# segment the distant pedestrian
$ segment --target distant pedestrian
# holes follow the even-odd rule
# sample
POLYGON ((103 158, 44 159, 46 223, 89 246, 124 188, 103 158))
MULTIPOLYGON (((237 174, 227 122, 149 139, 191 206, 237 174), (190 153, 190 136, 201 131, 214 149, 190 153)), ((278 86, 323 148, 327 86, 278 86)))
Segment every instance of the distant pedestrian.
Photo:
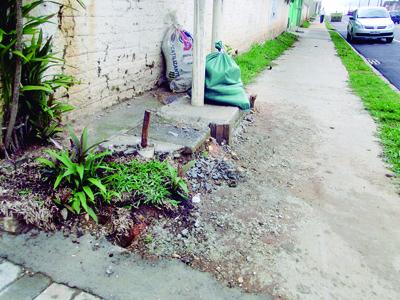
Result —
POLYGON ((324 21, 325 15, 325 11, 323 7, 320 12, 320 23, 323 23, 324 21))

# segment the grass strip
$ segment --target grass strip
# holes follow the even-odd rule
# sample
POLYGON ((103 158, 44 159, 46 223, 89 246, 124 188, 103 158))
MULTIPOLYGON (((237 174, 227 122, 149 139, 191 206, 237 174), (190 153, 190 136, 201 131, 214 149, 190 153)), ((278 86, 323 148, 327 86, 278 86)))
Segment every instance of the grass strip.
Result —
POLYGON ((255 44, 245 53, 238 55, 235 59, 241 70, 242 80, 244 84, 248 84, 274 60, 280 56, 284 51, 291 47, 298 39, 296 35, 286 32, 272 40, 269 40, 261 44, 255 44))
POLYGON ((309 28, 311 24, 309 20, 305 20, 302 24, 301 27, 304 28, 309 28))
POLYGON ((374 72, 368 64, 364 61, 331 25, 329 22, 325 22, 332 40, 335 45, 337 53, 341 59, 349 74, 349 85, 353 90, 362 100, 366 108, 378 124, 379 134, 384 149, 385 161, 391 165, 393 170, 396 174, 400 174, 400 93, 394 90, 378 75, 374 72))

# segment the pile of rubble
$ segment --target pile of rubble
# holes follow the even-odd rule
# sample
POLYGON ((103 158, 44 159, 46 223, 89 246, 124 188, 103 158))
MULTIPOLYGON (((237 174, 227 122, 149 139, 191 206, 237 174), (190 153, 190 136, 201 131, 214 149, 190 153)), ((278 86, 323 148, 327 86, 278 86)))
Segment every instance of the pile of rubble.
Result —
POLYGON ((233 162, 226 158, 200 157, 196 162, 194 166, 188 170, 186 174, 189 182, 192 188, 192 192, 205 192, 209 193, 217 187, 223 185, 221 184, 227 183, 231 187, 236 187, 239 181, 244 177, 243 172, 240 168, 236 167, 233 162))

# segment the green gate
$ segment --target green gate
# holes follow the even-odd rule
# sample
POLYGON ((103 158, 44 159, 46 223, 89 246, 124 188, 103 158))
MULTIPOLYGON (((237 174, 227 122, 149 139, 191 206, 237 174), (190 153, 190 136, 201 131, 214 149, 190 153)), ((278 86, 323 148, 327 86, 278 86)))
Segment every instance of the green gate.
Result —
POLYGON ((303 0, 291 0, 290 8, 289 13, 289 29, 295 30, 299 25, 300 26, 302 11, 303 0))

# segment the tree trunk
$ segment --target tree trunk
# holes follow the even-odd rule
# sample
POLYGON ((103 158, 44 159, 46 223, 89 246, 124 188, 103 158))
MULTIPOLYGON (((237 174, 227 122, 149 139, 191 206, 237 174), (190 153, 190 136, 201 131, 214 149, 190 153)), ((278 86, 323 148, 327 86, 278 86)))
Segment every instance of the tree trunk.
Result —
MULTIPOLYGON (((21 80, 22 64, 21 58, 15 54, 15 70, 13 86, 12 101, 10 105, 10 116, 7 129, 4 146, 6 150, 10 145, 11 140, 13 131, 15 126, 18 110, 21 80)), ((16 39, 15 50, 22 52, 23 25, 22 6, 22 0, 16 0, 16 7, 15 5, 16 13, 16 39)))

